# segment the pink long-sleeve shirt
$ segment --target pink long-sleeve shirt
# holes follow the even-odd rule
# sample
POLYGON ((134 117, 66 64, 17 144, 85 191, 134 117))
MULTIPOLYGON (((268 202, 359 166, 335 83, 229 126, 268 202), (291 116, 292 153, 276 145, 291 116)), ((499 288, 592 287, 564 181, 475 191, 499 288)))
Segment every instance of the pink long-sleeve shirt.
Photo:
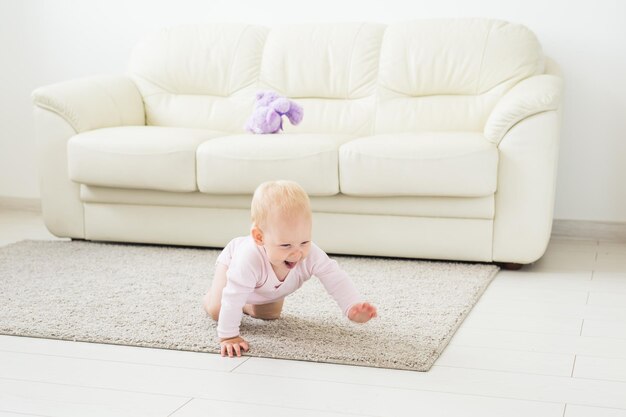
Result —
POLYGON ((223 291, 217 329, 219 338, 228 338, 238 336, 241 319, 243 314, 242 310, 245 304, 264 304, 277 301, 294 292, 313 276, 317 277, 342 310, 346 316, 351 306, 361 301, 361 297, 348 275, 316 245, 312 242, 308 256, 297 264, 282 281, 277 278, 264 248, 256 244, 250 235, 233 239, 224 249, 216 261, 227 266, 227 283, 223 291))

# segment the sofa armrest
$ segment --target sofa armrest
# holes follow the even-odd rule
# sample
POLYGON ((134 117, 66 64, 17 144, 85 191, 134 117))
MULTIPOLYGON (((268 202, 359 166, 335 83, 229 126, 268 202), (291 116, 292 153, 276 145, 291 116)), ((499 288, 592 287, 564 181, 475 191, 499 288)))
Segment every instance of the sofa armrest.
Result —
POLYGON ((484 129, 485 138, 491 142, 497 145, 511 128, 520 121, 536 114, 552 110, 557 110, 560 106, 563 81, 559 76, 544 74, 525 79, 516 85, 499 100, 489 117, 484 129))
POLYGON ((145 112, 142 98, 136 86, 129 77, 101 75, 67 81, 39 88, 33 92, 35 127, 37 142, 38 166, 43 217, 46 227, 58 237, 87 238, 84 226, 84 205, 79 196, 79 184, 72 182, 68 175, 67 150, 67 141, 75 134, 94 129, 128 125, 145 125, 145 112))
POLYGON ((39 88, 32 93, 34 104, 39 107, 54 112, 60 116, 78 133, 99 128, 129 125, 145 125, 145 114, 142 97, 134 83, 129 77, 120 76, 98 75, 59 83, 39 88))

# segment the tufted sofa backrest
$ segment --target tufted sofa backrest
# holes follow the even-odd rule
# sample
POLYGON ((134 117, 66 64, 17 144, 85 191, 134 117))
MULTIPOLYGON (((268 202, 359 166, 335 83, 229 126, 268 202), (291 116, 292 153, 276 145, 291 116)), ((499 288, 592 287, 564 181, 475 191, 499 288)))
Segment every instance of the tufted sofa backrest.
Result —
POLYGON ((455 20, 428 20, 390 25, 386 30, 381 50, 379 78, 380 103, 377 110, 375 128, 377 133, 387 133, 405 131, 428 131, 449 130, 482 131, 488 116, 500 97, 522 79, 544 72, 544 59, 540 45, 533 33, 523 26, 495 20, 481 19, 459 19, 455 20))
POLYGON ((135 47, 131 56, 130 72, 143 97, 147 125, 205 128, 228 132, 241 132, 252 105, 257 86, 264 44, 269 30, 263 27, 239 24, 213 24, 209 25, 183 26, 165 29, 145 39, 135 47))
POLYGON ((337 133, 358 135, 429 130, 482 130, 488 116, 498 99, 520 80, 544 72, 544 56, 535 35, 523 26, 490 19, 451 19, 414 21, 387 25, 359 23, 284 25, 270 29, 259 26, 238 24, 217 24, 169 28, 147 38, 134 49, 129 70, 143 97, 149 125, 193 127, 240 133, 251 111, 256 90, 271 89, 297 100, 305 109, 304 121, 295 128, 285 122, 285 130, 306 133, 337 133))
MULTIPOLYGON (((374 114, 380 47, 385 28, 383 25, 363 23, 347 23, 343 24, 313 24, 281 26, 270 30, 264 50, 259 82, 261 89, 272 89, 297 100, 304 108, 305 114, 302 124, 297 127, 297 131, 316 133, 333 132, 351 134, 366 134, 370 131, 374 114)), ((286 131, 295 130, 290 126, 286 126, 286 131)))

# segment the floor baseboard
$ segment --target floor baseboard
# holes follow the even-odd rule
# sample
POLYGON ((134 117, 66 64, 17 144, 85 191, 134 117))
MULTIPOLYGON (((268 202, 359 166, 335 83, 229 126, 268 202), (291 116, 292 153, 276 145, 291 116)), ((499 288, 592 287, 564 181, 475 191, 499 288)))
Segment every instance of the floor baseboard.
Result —
POLYGON ((0 196, 0 209, 23 210, 41 212, 41 200, 38 198, 26 198, 10 197, 0 196))
POLYGON ((552 238, 590 239, 617 242, 626 242, 626 223, 610 222, 603 222, 579 220, 559 220, 555 219, 553 222, 552 233, 552 238))

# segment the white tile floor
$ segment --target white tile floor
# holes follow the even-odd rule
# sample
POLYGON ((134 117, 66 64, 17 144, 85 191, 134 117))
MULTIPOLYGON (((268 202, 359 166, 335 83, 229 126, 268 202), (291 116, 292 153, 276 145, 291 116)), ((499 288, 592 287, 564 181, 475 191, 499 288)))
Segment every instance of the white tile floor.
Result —
MULTIPOLYGON (((51 416, 298 416, 311 417, 423 415, 438 416, 626 417, 626 244, 591 240, 556 240, 552 241, 543 260, 520 271, 501 271, 429 373, 424 373, 255 358, 227 359, 216 355, 5 336, 0 336, 0 417, 32 415, 51 416)), ((37 212, 0 210, 0 246, 24 239, 52 239, 37 212)))

